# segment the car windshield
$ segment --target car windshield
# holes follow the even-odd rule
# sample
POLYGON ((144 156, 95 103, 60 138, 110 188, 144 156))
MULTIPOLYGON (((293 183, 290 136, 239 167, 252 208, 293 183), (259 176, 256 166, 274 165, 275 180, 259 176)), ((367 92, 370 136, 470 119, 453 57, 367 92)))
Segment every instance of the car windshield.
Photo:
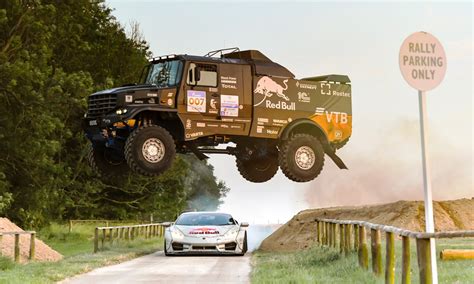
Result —
POLYGON ((144 83, 151 84, 155 85, 160 88, 165 87, 171 87, 175 86, 179 83, 181 79, 182 67, 182 62, 178 60, 174 60, 172 61, 167 61, 154 63, 149 66, 147 75, 144 83))
POLYGON ((175 224, 185 226, 194 226, 209 225, 216 226, 235 225, 236 223, 232 216, 228 214, 218 213, 205 213, 201 214, 184 214, 180 216, 177 220, 175 224))

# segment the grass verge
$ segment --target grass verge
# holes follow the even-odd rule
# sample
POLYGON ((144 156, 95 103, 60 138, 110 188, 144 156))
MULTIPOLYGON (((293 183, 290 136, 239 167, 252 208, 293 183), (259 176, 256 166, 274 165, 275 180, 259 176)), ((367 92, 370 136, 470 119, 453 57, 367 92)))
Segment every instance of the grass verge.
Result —
POLYGON ((50 246, 65 256, 61 261, 55 262, 32 262, 25 264, 16 264, 10 259, 4 257, 0 257, 0 283, 53 283, 75 275, 84 273, 99 267, 118 263, 143 255, 151 253, 162 249, 163 239, 159 238, 146 239, 138 238, 133 241, 121 241, 106 245, 102 251, 94 254, 92 251, 93 247, 92 238, 95 226, 91 225, 76 226, 71 234, 67 232, 67 227, 60 225, 54 224, 49 227, 39 232, 37 236, 50 246))
MULTIPOLYGON (((357 255, 355 252, 346 257, 336 249, 325 247, 314 247, 308 250, 295 252, 279 253, 257 251, 253 255, 252 263, 253 267, 251 278, 253 283, 384 283, 384 273, 381 278, 374 276, 371 271, 371 264, 369 260, 369 271, 359 268, 357 255)), ((440 283, 474 283, 474 260, 441 261, 438 256, 438 271, 440 283)), ((437 240, 437 254, 443 249, 450 248, 467 248, 474 249, 473 239, 453 239, 449 240, 437 240)), ((419 283, 419 279, 415 245, 412 239, 411 246, 411 271, 412 283, 419 283)), ((401 241, 396 241, 396 264, 395 279, 398 284, 401 280, 401 241)), ((383 257, 385 257, 385 245, 383 244, 383 257)), ((370 247, 369 249, 369 258, 370 260, 370 247)))

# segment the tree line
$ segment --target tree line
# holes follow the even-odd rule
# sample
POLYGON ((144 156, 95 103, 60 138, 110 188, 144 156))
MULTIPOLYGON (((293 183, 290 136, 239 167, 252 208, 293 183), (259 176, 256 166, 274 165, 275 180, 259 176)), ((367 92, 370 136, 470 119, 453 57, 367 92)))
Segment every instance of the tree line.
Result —
POLYGON ((81 128, 81 120, 87 108, 87 96, 96 91, 137 81, 141 71, 151 54, 147 43, 134 24, 128 36, 123 26, 112 16, 112 9, 102 1, 80 0, 7 0, 0 3, 0 213, 27 228, 42 227, 50 222, 74 218, 93 218, 126 219, 153 213, 155 220, 170 220, 184 209, 211 210, 216 209, 229 189, 214 176, 212 166, 191 156, 179 156, 169 171, 158 177, 153 178, 143 177, 132 174, 104 180, 87 165, 86 156, 87 141, 81 128))

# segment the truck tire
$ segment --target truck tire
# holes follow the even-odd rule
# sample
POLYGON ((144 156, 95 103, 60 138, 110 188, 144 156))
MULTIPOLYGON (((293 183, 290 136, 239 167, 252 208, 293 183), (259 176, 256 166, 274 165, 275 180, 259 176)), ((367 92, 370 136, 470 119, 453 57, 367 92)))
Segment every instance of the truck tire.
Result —
POLYGON ((274 156, 268 156, 256 158, 252 158, 247 160, 239 159, 239 157, 236 157, 236 162, 237 168, 241 175, 243 177, 250 182, 259 183, 265 182, 269 180, 277 173, 278 169, 278 160, 276 155, 274 156))
POLYGON ((119 155, 113 153, 114 150, 106 148, 105 146, 94 146, 90 143, 87 150, 87 159, 90 167, 97 173, 104 177, 113 177, 120 176, 128 174, 129 170, 127 163, 123 157, 119 157, 119 155))
POLYGON ((131 133, 126 142, 125 147, 125 158, 130 168, 133 171, 142 175, 149 176, 157 176, 169 169, 174 159, 176 152, 173 138, 166 129, 156 125, 152 125, 150 126, 143 126, 131 133))
POLYGON ((288 179, 298 182, 304 182, 311 181, 319 175, 324 165, 324 151, 320 142, 316 137, 308 134, 296 134, 289 139, 281 143, 279 157, 279 164, 282 171, 288 179))

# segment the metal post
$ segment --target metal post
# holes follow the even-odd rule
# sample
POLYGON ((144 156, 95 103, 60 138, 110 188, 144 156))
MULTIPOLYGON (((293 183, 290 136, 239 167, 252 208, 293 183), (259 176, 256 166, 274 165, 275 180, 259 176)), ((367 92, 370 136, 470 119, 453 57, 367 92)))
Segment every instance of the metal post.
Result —
MULTIPOLYGON (((434 224, 433 205, 432 198, 431 181, 430 164, 428 152, 428 119, 426 109, 426 93, 423 91, 418 91, 419 100, 420 120, 421 143, 423 171, 424 193, 425 214, 426 232, 430 233, 434 233, 435 229, 434 224)), ((429 241, 430 247, 430 272, 432 275, 433 284, 438 284, 437 266, 436 261, 436 253, 435 240, 434 238, 429 241)))

